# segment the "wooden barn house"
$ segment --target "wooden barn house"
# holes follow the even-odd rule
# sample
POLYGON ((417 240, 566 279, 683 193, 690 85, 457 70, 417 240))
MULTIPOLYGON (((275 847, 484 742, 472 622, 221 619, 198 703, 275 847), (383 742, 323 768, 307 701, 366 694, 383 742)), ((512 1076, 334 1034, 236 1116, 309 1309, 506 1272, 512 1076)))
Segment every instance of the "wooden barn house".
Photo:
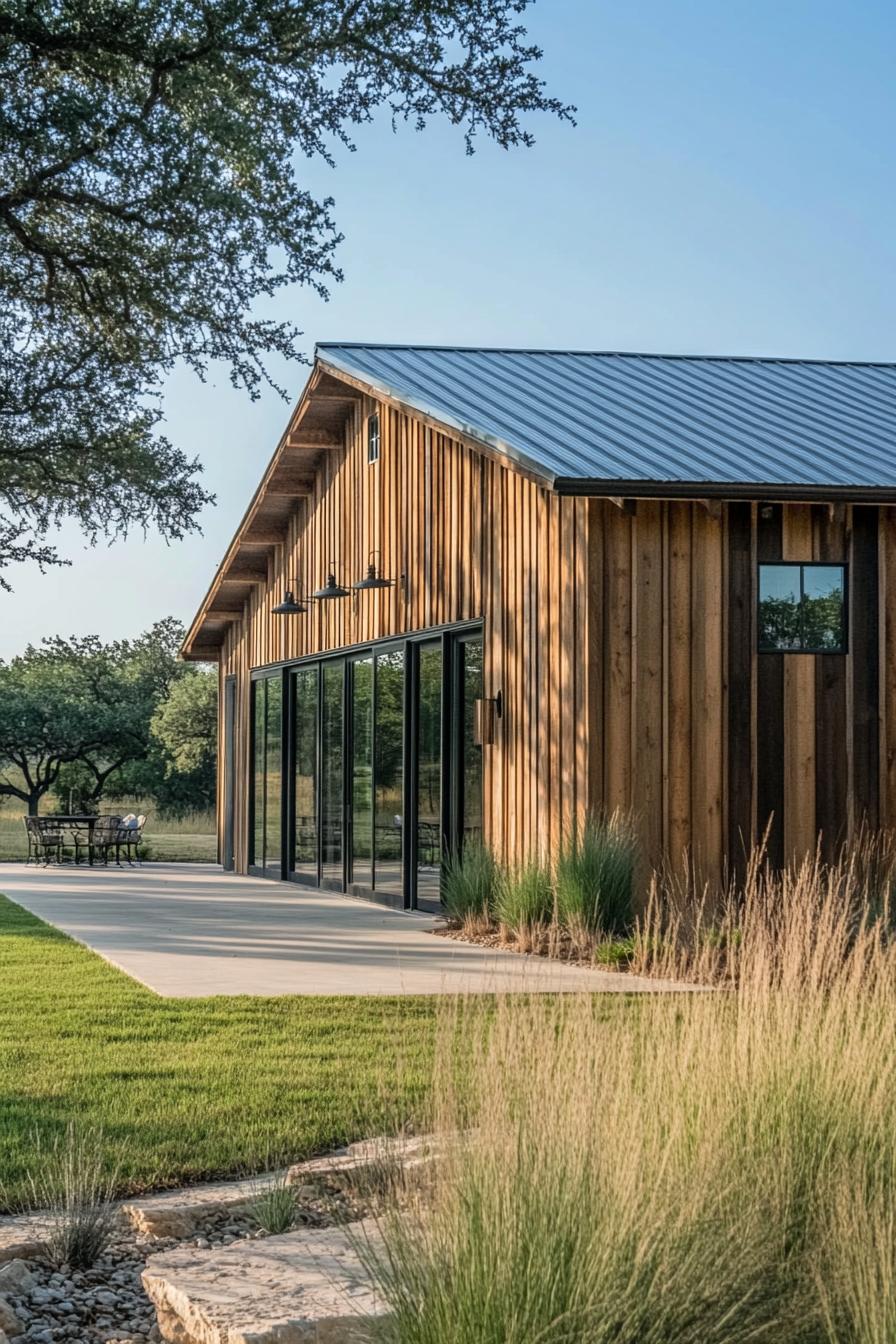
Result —
POLYGON ((548 849, 577 817, 619 807, 632 810, 648 857, 691 855, 710 876, 738 859, 771 819, 771 855, 777 861, 837 842, 865 821, 875 828, 896 822, 896 365, 765 359, 329 344, 318 346, 311 376, 186 638, 184 657, 219 663, 221 696, 219 817, 221 858, 226 868, 356 893, 403 908, 435 907, 444 854, 476 836, 509 859, 548 849))

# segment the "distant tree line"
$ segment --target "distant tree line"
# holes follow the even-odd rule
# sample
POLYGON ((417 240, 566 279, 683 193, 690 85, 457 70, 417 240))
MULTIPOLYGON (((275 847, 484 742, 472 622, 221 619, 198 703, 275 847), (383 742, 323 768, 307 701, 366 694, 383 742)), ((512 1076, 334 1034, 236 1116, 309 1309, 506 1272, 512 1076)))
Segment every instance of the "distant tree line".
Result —
POLYGON ((52 791, 65 811, 95 811, 104 798, 137 796, 151 798, 161 814, 175 816, 211 806, 214 802, 217 736, 217 679, 215 671, 178 662, 176 654, 185 632, 177 620, 159 621, 138 638, 105 643, 96 637, 48 638, 7 662, 0 660, 0 800, 10 796, 24 802, 30 815, 37 814, 43 798, 52 791))

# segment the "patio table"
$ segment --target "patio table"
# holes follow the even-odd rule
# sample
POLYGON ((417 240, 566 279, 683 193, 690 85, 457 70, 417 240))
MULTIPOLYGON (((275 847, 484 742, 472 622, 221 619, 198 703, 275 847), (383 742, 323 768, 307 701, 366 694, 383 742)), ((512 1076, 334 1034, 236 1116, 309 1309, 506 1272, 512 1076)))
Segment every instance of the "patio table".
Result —
MULTIPOLYGON (((54 814, 53 821, 58 824, 61 829, 76 833, 86 833, 88 862, 91 867, 94 859, 93 838, 95 826, 100 817, 95 814, 54 814)), ((74 863, 79 863, 78 850, 76 846, 74 863)))

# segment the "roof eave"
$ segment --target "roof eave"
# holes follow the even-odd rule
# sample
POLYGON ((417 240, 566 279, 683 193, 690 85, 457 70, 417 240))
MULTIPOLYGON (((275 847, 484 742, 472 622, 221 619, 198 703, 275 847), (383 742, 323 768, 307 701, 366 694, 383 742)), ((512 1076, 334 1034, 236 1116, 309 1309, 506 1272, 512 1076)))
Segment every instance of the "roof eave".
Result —
POLYGON ((896 486, 869 486, 763 482, 667 481, 556 477, 552 485, 558 495, 612 498, 693 499, 747 500, 761 502, 794 502, 896 504, 896 486))

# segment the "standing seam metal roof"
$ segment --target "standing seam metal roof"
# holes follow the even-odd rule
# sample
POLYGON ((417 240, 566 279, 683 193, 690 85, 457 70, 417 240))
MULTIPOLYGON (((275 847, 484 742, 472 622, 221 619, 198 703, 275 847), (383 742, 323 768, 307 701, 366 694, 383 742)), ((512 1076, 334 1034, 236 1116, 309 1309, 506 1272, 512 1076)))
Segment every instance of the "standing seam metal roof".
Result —
POLYGON ((500 449, 550 482, 757 484, 883 490, 896 489, 896 364, 711 356, 684 356, 567 351, 321 343, 316 354, 325 363, 487 445, 500 449))

